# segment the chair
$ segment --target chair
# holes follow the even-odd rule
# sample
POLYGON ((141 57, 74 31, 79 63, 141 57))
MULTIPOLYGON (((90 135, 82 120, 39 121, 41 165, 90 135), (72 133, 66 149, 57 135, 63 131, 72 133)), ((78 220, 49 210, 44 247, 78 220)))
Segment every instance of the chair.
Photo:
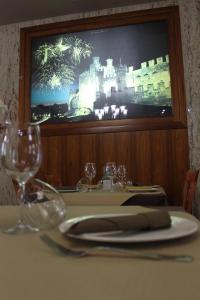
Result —
POLYGON ((199 171, 200 170, 193 170, 189 169, 186 174, 185 180, 184 182, 182 198, 183 202, 183 207, 187 212, 192 214, 193 202, 195 198, 196 188, 199 171))

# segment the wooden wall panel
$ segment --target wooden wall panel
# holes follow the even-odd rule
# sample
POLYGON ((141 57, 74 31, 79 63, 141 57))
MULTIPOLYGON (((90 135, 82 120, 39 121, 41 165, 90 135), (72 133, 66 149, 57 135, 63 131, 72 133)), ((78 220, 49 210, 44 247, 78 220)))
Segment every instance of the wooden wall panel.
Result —
POLYGON ((83 176, 83 167, 86 161, 92 161, 97 163, 97 175, 95 181, 99 180, 102 175, 103 167, 107 161, 114 161, 118 164, 126 164, 128 171, 128 177, 135 182, 139 182, 145 184, 159 184, 164 187, 169 197, 170 204, 181 204, 181 192, 185 174, 188 167, 188 150, 187 129, 171 129, 166 130, 153 130, 129 132, 105 133, 60 136, 42 137, 43 147, 43 164, 38 175, 40 177, 51 173, 61 178, 64 185, 75 185, 79 179, 83 176))
POLYGON ((80 138, 80 160, 81 176, 83 176, 84 172, 84 166, 86 162, 97 162, 97 138, 95 134, 89 134, 85 135, 81 135, 80 138))
POLYGON ((57 178, 62 179, 62 159, 63 154, 62 147, 62 139, 59 135, 59 137, 46 137, 42 139, 42 147, 43 163, 39 173, 41 178, 43 178, 42 174, 43 175, 50 175, 53 173, 57 178), (53 172, 51 171, 54 170, 53 172))
POLYGON ((115 133, 103 133, 99 134, 98 134, 97 138, 98 142, 97 149, 97 162, 99 171, 98 173, 100 178, 102 176, 103 170, 103 166, 104 166, 106 162, 111 162, 116 160, 116 149, 117 145, 116 144, 115 133))
POLYGON ((64 185, 73 185, 77 183, 78 179, 80 179, 81 175, 80 154, 80 137, 77 135, 70 135, 62 138, 63 139, 62 144, 63 146, 61 155, 63 155, 62 168, 62 180, 64 185))
MULTIPOLYGON (((180 204, 181 203, 181 199, 180 194, 181 189, 185 174, 185 169, 186 165, 189 160, 189 153, 188 142, 186 138, 185 137, 186 133, 184 131, 180 130, 181 131, 177 130, 175 131, 171 131, 171 145, 172 149, 171 153, 172 169, 172 176, 173 180, 172 180, 169 192, 169 195, 173 202, 174 202, 174 198, 176 200, 176 204, 180 204)), ((188 167, 189 163, 187 166, 188 167)))
POLYGON ((152 176, 151 157, 151 132, 149 131, 140 131, 134 133, 133 150, 132 148, 133 156, 132 154, 133 175, 133 181, 141 183, 150 183, 151 181, 152 176))
POLYGON ((131 173, 132 171, 132 160, 131 162, 132 153, 131 134, 127 132, 123 132, 119 133, 116 133, 115 136, 115 160, 118 165, 123 164, 125 164, 127 167, 128 173, 131 173))
POLYGON ((169 187, 169 181, 166 182, 166 178, 170 179, 169 174, 171 167, 171 159, 169 154, 168 141, 168 131, 164 131, 160 130, 161 131, 152 131, 151 134, 151 164, 151 172, 152 174, 151 179, 153 184, 155 183, 159 184, 164 187, 165 187, 165 189, 169 187))

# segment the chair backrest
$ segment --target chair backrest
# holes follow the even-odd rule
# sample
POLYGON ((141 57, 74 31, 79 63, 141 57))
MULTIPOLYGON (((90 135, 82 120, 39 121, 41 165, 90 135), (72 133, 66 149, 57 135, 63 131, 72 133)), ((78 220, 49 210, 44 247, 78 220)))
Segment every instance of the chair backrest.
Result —
POLYGON ((192 210, 193 202, 195 198, 196 188, 199 171, 200 170, 191 170, 191 169, 187 171, 184 183, 183 192, 183 206, 186 211, 192 214, 192 210))

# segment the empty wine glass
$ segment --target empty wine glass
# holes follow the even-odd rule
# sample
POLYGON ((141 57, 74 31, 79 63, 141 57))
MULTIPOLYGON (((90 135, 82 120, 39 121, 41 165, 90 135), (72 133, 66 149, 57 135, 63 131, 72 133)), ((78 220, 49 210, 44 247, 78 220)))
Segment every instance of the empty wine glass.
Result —
POLYGON ((39 229, 40 230, 44 230, 53 228, 60 224, 65 218, 67 210, 64 200, 62 196, 54 187, 47 183, 37 178, 32 178, 27 182, 26 187, 25 202, 26 200, 27 205, 23 205, 23 220, 30 225, 39 229))
POLYGON ((107 162, 105 166, 105 171, 108 177, 110 178, 111 182, 111 191, 115 190, 114 189, 114 183, 113 181, 116 176, 117 172, 117 167, 115 162, 107 162))
POLYGON ((84 171, 86 178, 88 178, 90 185, 91 185, 93 179, 96 175, 96 164, 92 162, 88 162, 85 164, 84 171))
POLYGON ((18 199, 20 207, 20 215, 19 219, 17 223, 14 227, 4 230, 8 233, 35 232, 39 229, 25 223, 23 219, 23 205, 25 205, 25 189, 27 181, 35 175, 39 169, 41 162, 42 155, 41 154, 40 127, 37 125, 33 125, 28 124, 22 128, 13 124, 7 124, 5 129, 4 136, 2 144, 2 151, 1 156, 2 164, 7 174, 11 176, 13 180, 17 182, 19 187, 18 192, 18 199))
POLYGON ((122 184, 123 186, 124 187, 125 187, 127 180, 127 173, 126 166, 124 165, 119 165, 117 169, 117 176, 122 184))

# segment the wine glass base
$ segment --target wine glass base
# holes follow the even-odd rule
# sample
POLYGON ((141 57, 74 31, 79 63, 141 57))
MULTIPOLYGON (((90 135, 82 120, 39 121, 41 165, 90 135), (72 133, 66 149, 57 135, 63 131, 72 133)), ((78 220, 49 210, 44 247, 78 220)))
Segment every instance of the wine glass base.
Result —
POLYGON ((30 225, 21 223, 22 222, 18 222, 16 225, 10 228, 4 229, 3 232, 9 234, 16 234, 31 233, 35 233, 39 232, 39 229, 30 225))

